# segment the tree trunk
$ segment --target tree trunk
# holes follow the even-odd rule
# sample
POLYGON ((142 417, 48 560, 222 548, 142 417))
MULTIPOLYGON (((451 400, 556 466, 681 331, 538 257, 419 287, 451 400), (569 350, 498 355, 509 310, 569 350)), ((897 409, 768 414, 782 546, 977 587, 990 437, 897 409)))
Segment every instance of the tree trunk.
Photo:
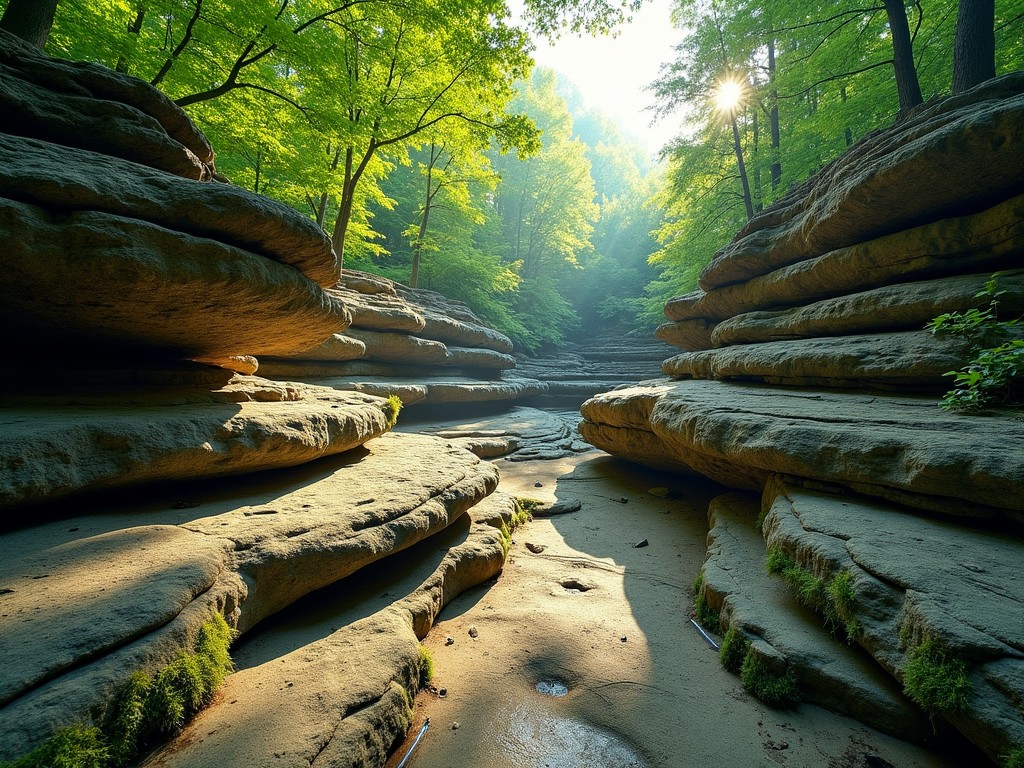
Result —
POLYGON ((994 0, 960 0, 956 25, 953 56, 952 90, 954 94, 963 92, 976 85, 995 76, 994 0))
POLYGON ((734 142, 734 149, 737 160, 738 168, 738 172, 740 176, 747 219, 748 221, 753 218, 754 212, 749 181, 743 156, 739 130, 735 115, 733 115, 731 120, 734 142))
POLYGON ((45 46, 53 21, 58 0, 11 0, 0 20, 0 28, 20 38, 41 49, 45 46))
POLYGON ((894 55, 893 64, 898 93, 900 113, 902 113, 923 102, 923 99, 913 58, 913 52, 905 6, 903 0, 884 0, 885 7, 891 32, 894 55))
POLYGON ((770 166, 771 184, 773 191, 781 184, 781 136, 779 120, 778 95, 777 88, 775 84, 776 72, 775 45, 773 39, 768 42, 768 58, 771 106, 769 113, 769 117, 771 140, 771 162, 770 166))
MULTIPOLYGON (((140 35, 141 29, 144 21, 146 10, 144 6, 137 6, 135 20, 128 27, 128 33, 137 37, 140 35)), ((127 74, 129 72, 127 59, 123 55, 119 56, 115 66, 116 71, 127 74)))

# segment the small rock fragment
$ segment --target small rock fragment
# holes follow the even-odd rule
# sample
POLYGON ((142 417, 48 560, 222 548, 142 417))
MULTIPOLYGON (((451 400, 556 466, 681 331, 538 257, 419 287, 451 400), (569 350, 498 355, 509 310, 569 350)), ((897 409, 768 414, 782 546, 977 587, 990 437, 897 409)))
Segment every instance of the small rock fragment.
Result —
POLYGON ((447 636, 445 641, 445 645, 448 646, 453 645, 455 642, 454 638, 450 636, 447 636))
POLYGON ((460 728, 460 724, 457 720, 452 723, 452 730, 457 730, 460 728))
POLYGON ((623 636, 619 639, 622 643, 626 643, 627 641, 627 636, 623 636))
POLYGON ((641 548, 649 546, 649 540, 645 538, 639 542, 633 545, 634 548, 641 548))
POLYGON ((546 545, 540 545, 529 542, 526 542, 525 545, 528 550, 534 554, 538 554, 542 552, 546 549, 546 545))
POLYGON ((475 625, 471 625, 468 630, 469 636, 473 638, 477 638, 479 634, 478 630, 475 625))

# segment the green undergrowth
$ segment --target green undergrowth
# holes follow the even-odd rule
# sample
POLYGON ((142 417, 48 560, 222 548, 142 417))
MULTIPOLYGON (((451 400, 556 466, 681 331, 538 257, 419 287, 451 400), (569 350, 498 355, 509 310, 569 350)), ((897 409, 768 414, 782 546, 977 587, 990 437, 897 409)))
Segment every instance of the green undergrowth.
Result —
POLYGON ((836 636, 842 635, 849 641, 853 641, 859 633, 860 627, 853 613, 856 599, 852 573, 848 570, 841 571, 830 579, 819 577, 810 569, 800 565, 791 557, 774 546, 767 552, 766 569, 769 573, 781 576, 792 589, 800 603, 823 616, 826 628, 836 636))
POLYGON ((927 639, 910 649, 903 672, 904 691, 909 698, 920 706, 932 717, 965 711, 968 707, 971 693, 971 685, 964 662, 956 657, 934 639, 927 639))
POLYGON ((1008 754, 1003 761, 1003 768, 1024 768, 1024 748, 1018 748, 1008 754))
POLYGON ((403 403, 399 396, 392 394, 388 396, 386 403, 382 408, 385 414, 387 423, 387 429, 390 430, 394 428, 397 423, 403 403))
POLYGON ((428 686, 434 677, 435 671, 435 663, 432 655, 429 649, 421 644, 419 647, 418 668, 419 669, 418 680, 419 688, 424 688, 428 686))
POLYGON ((154 675, 139 671, 132 674, 122 689, 104 722, 99 726, 79 724, 61 729, 43 744, 16 761, 0 764, 4 768, 118 768, 127 764, 147 746, 180 730, 187 720, 210 702, 216 689, 233 668, 228 649, 234 633, 221 615, 217 614, 199 628, 192 650, 183 650, 166 666, 154 675))
POLYGON ((700 572, 696 578, 693 587, 693 613, 698 623, 704 627, 716 632, 719 632, 721 628, 721 620, 719 612, 715 611, 707 602, 703 594, 703 572, 700 572))
POLYGON ((1024 398, 1024 340, 1012 338, 1014 329, 1019 323, 1020 319, 998 320, 999 297, 1006 293, 997 289, 998 273, 987 281, 984 289, 976 294, 975 298, 990 300, 987 307, 970 309, 964 312, 943 313, 924 326, 935 336, 957 336, 966 340, 971 347, 972 359, 960 371, 948 371, 944 375, 953 378, 954 387, 945 394, 938 405, 945 410, 961 412, 978 412, 990 406, 1018 403, 1024 398))

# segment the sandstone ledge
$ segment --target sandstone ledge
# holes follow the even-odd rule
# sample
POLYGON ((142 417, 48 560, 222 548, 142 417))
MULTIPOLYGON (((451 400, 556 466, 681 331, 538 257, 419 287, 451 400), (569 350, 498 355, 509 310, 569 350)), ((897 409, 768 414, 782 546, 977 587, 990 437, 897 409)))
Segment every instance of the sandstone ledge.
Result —
POLYGON ((283 384, 241 375, 219 390, 177 387, 163 392, 137 392, 120 397, 114 392, 56 406, 52 401, 26 402, 0 411, 0 508, 55 499, 69 494, 163 480, 188 480, 291 466, 353 448, 388 430, 386 402, 373 396, 299 384, 283 384))
MULTIPOLYGON (((362 449, 268 477, 192 487, 187 504, 171 504, 167 488, 110 498, 101 510, 111 514, 64 518, 0 535, 0 584, 9 591, 0 596, 13 618, 2 626, 2 641, 11 661, 0 675, 0 726, 5 734, 0 760, 15 757, 45 739, 55 728, 99 715, 134 669, 152 670, 166 664, 213 611, 221 612, 242 632, 313 590, 344 578, 447 527, 496 488, 497 469, 436 437, 386 434, 362 449), (422 468, 412 477, 395 478, 395 466, 414 465, 422 468), (37 622, 40 609, 50 618, 37 622)), ((444 577, 431 592, 491 576, 500 567, 498 533, 490 526, 489 539, 476 541, 462 556, 475 562, 482 547, 485 561, 444 577)), ((512 514, 508 498, 480 511, 482 519, 512 514)), ((432 616, 441 607, 419 596, 413 607, 432 616)), ((81 504, 62 508, 80 514, 81 504)), ((414 624, 422 634, 430 622, 414 624)))
POLYGON ((790 555, 798 564, 821 576, 850 572, 854 591, 851 610, 858 627, 855 639, 893 676, 903 681, 909 652, 920 643, 931 639, 965 664, 972 689, 966 710, 944 713, 945 718, 997 762, 1024 745, 1024 581, 1024 544, 1018 538, 918 516, 901 509, 844 495, 825 494, 799 489, 774 478, 764 492, 766 543, 790 555))
POLYGON ((814 481, 833 483, 905 504, 965 516, 1000 516, 1024 521, 1024 502, 1018 488, 1024 472, 1024 426, 1014 410, 980 418, 947 413, 937 408, 937 398, 810 390, 786 390, 763 386, 692 380, 673 383, 650 383, 597 396, 583 404, 581 434, 599 448, 615 455, 619 452, 618 438, 606 426, 652 434, 659 442, 644 441, 650 450, 665 445, 663 459, 681 463, 727 486, 761 491, 772 473, 782 473, 814 481))

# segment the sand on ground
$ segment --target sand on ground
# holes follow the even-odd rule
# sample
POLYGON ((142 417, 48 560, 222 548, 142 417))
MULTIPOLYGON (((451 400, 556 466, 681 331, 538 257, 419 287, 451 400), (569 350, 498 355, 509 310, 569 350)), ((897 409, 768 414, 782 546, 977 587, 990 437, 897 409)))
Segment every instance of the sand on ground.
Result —
POLYGON ((816 706, 802 705, 796 710, 771 710, 744 691, 738 678, 722 669, 716 653, 690 622, 690 588, 705 556, 707 502, 724 489, 711 483, 651 472, 595 451, 556 461, 500 462, 502 490, 518 496, 582 501, 580 512, 529 522, 516 533, 502 576, 453 600, 423 643, 433 654, 436 670, 431 687, 416 698, 414 725, 387 765, 400 766, 427 718, 430 724, 402 768, 657 768, 763 766, 850 768, 857 766, 939 767, 968 764, 948 748, 913 746, 816 706))

